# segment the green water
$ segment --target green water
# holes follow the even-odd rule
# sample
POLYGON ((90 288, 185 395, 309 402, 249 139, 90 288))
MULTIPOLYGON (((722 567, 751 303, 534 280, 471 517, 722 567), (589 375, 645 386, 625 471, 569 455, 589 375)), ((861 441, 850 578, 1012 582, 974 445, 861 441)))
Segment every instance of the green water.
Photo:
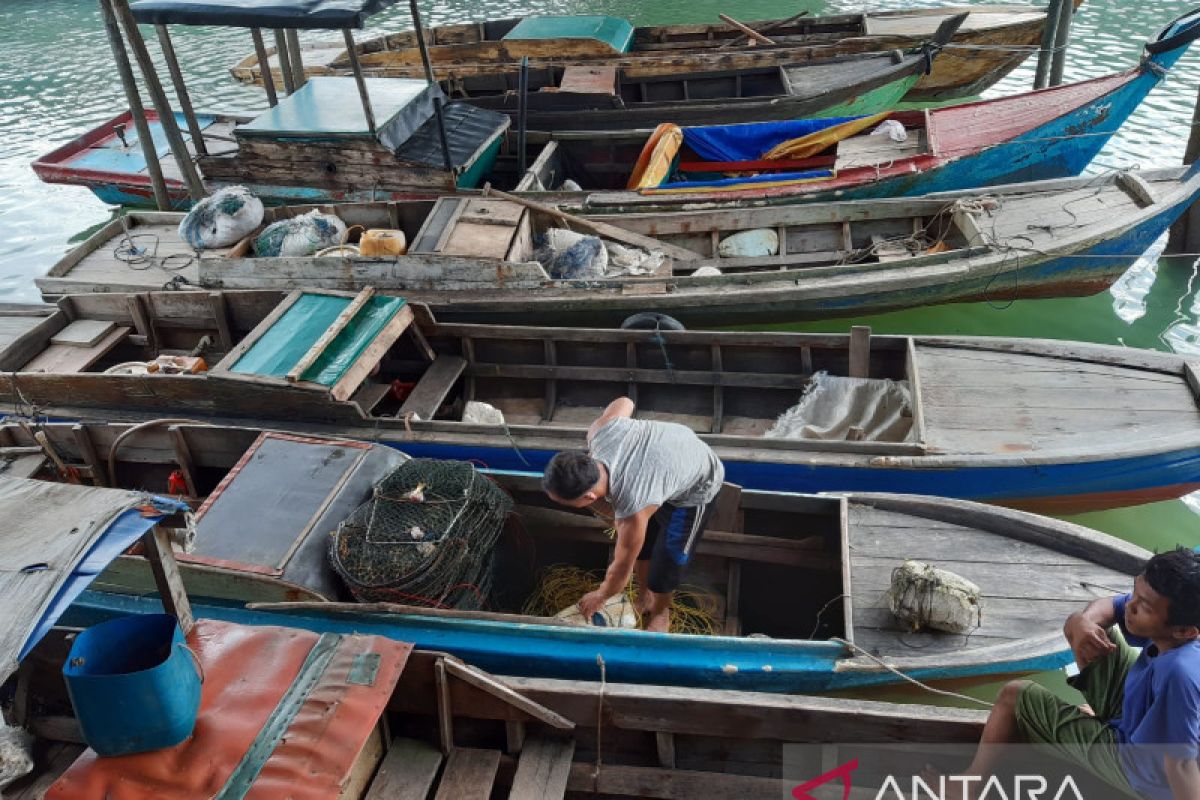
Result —
MULTIPOLYGON (((124 103, 94 1, 88 0, 3 0, 0 4, 0 230, 0 302, 37 301, 32 279, 45 272, 72 242, 112 213, 83 188, 41 185, 27 166, 33 159, 115 114, 124 103)), ((924 308, 839 322, 797 326, 807 330, 846 330, 850 324, 870 324, 877 332, 1032 336, 1084 340, 1200 355, 1200 298, 1194 258, 1157 259, 1153 254, 1136 262, 1112 290, 1089 298, 1009 302, 1001 285, 989 303, 924 308)), ((635 24, 714 21, 720 11, 744 20, 788 16, 806 8, 812 13, 841 13, 935 4, 936 0, 817 1, 743 0, 733 6, 721 0, 525 0, 515 3, 492 0, 442 0, 421 3, 429 24, 535 13, 601 13, 630 17, 635 24)), ((1169 166, 1180 162, 1187 137, 1200 73, 1200 48, 1186 56, 1098 157, 1090 172, 1134 166, 1169 166)), ((1076 80, 1127 68, 1136 62, 1142 43, 1168 21, 1192 7, 1179 0, 1086 0, 1076 21, 1065 79, 1076 80)), ((201 28, 175 31, 177 47, 198 109, 228 111, 263 107, 260 92, 233 84, 225 70, 251 49, 246 32, 201 28)), ((1180 543, 1200 545, 1200 497, 1069 518, 1153 549, 1180 543)), ((406 4, 374 18, 366 34, 408 26, 406 4)), ((1032 83, 1032 62, 988 92, 987 97, 1026 89, 1032 83)), ((928 701, 920 692, 890 690, 876 695, 928 701)), ((976 696, 993 697, 998 684, 987 683, 969 689, 976 696)), ((1059 675, 1046 675, 1039 680, 1061 688, 1059 675)), ((1102 421, 1095 434, 1104 437, 1102 421)))

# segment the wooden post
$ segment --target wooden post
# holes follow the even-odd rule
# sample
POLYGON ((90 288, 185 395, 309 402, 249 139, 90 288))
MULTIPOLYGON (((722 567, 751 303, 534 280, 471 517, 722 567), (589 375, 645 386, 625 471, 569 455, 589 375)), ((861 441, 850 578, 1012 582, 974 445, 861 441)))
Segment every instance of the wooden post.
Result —
POLYGON ((175 616, 185 636, 189 633, 195 623, 183 581, 178 569, 168 532, 159 525, 143 536, 146 558, 151 568, 166 613, 175 616))
POLYGON ((103 21, 132 117, 146 163, 158 211, 171 211, 170 200, 147 121, 140 95, 110 0, 99 0, 103 21))
POLYGON ((174 114, 159 80, 153 63, 136 23, 129 8, 128 0, 109 0, 129 42, 143 77, 144 82, 159 116, 159 121, 192 200, 197 201, 204 197, 204 189, 175 120, 174 114))
POLYGON ((195 115, 177 57, 166 25, 156 23, 155 28, 160 44, 185 121, 188 127, 196 153, 200 155, 208 154, 201 130, 195 115))
POLYGON ((1062 4, 1070 0, 1050 0, 1044 14, 1046 14, 1033 88, 1038 89, 1047 88, 1049 72, 1054 53, 1053 48, 1062 4))
POLYGON ((286 29, 285 34, 288 45, 288 64, 290 68, 295 89, 299 90, 306 82, 300 45, 296 29, 286 29))
POLYGON ((278 105, 278 100, 271 68, 261 30, 257 28, 252 28, 251 33, 263 83, 270 107, 278 105))
POLYGON ((1062 83, 1067 49, 1074 11, 1074 3, 1070 0, 1062 0, 1055 35, 1053 57, 1050 70, 1049 85, 1056 86, 1062 83))
MULTIPOLYGON (((426 74, 427 80, 431 85, 436 83, 435 76, 428 50, 419 10, 416 0, 410 0, 410 13, 414 26, 414 32, 426 74)), ((454 167, 446 132, 441 97, 434 97, 434 108, 443 154, 444 165, 447 171, 453 175, 454 167)))
MULTIPOLYGON (((1168 254, 1191 253, 1200 252, 1200 202, 1188 208, 1172 226, 1166 252, 1168 254)), ((1193 165, 1200 156, 1200 94, 1199 92, 1193 114, 1191 132, 1186 147, 1183 161, 1185 165, 1193 165)))
POLYGON ((352 70, 360 96, 369 131, 374 135, 376 128, 375 120, 368 91, 356 51, 352 31, 348 28, 343 30, 346 47, 352 70))
POLYGON ((289 95, 293 94, 297 88, 294 83, 293 76, 290 67, 288 52, 288 43, 286 35, 282 29, 275 29, 274 34, 276 45, 276 54, 278 59, 285 93, 289 95))
POLYGON ((860 378, 869 378, 871 326, 855 326, 851 327, 849 345, 849 377, 860 378))

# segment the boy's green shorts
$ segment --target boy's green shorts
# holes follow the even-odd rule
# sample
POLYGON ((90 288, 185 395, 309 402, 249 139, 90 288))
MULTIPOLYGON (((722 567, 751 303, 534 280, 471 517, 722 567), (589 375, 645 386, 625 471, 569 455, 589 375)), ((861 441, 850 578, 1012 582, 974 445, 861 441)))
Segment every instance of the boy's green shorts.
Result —
POLYGON ((1130 797, 1139 797, 1132 788, 1119 761, 1117 733, 1107 722, 1121 717, 1126 677, 1137 657, 1137 652, 1126 643, 1119 630, 1115 627, 1109 631, 1109 638, 1119 646, 1117 651, 1090 664, 1068 683, 1082 693, 1096 716, 1087 715, 1076 706, 1059 698, 1043 686, 1030 683, 1021 688, 1016 707, 1016 716, 1020 731, 1029 742, 1045 746, 1061 759, 1082 766, 1102 781, 1130 797))

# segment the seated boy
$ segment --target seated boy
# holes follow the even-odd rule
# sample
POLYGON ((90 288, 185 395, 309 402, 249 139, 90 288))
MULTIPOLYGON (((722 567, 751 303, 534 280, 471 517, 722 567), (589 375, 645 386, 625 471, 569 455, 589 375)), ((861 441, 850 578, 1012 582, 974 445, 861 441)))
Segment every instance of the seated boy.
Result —
POLYGON ((1184 548, 1151 557, 1130 594, 1096 600, 1069 617, 1063 629, 1081 673, 1068 681, 1086 697, 1087 705, 1079 708, 1060 699, 1043 687, 1025 680, 1005 685, 988 719, 975 759, 964 774, 982 779, 950 784, 965 786, 968 800, 983 789, 1002 755, 997 745, 1027 741, 1048 746, 1061 758, 1086 769, 1115 789, 1114 796, 1146 797, 1155 800, 1200 800, 1200 665, 1200 554, 1184 548), (1143 648, 1140 655, 1131 645, 1143 648))

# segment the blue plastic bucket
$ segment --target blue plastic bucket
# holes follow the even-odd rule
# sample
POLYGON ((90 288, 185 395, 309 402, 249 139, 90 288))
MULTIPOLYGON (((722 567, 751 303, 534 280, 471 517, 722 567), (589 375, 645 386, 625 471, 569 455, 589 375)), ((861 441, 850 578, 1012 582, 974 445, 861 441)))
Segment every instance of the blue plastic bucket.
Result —
POLYGON ((200 702, 201 678, 198 666, 173 615, 157 614, 122 617, 92 627, 77 635, 63 671, 69 694, 86 742, 101 756, 115 756, 150 751, 175 745, 191 736, 200 702))

